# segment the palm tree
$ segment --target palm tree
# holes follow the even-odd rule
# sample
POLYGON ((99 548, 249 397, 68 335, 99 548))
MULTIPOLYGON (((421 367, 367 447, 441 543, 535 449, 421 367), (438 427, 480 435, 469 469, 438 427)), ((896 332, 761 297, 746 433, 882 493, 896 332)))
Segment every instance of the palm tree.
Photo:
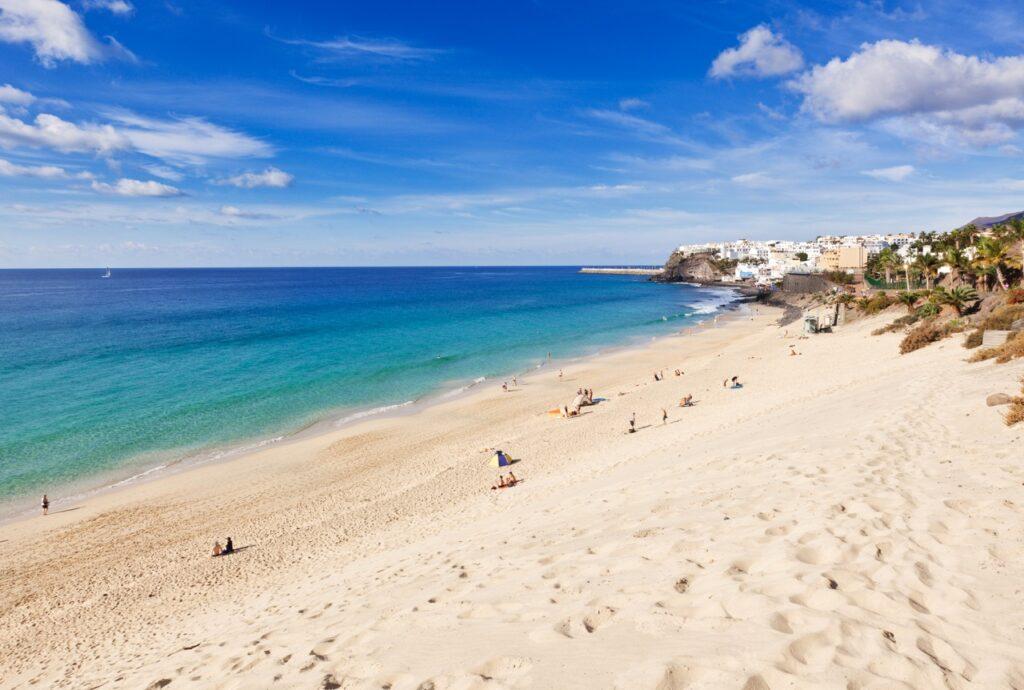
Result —
POLYGON ((981 237, 977 240, 975 263, 986 277, 986 288, 988 288, 989 278, 993 273, 996 277, 997 285, 1006 291, 1008 287, 1002 269, 1006 264, 1009 258, 1009 252, 1007 244, 1002 240, 996 237, 981 237))
POLYGON ((958 248, 950 247, 945 250, 943 257, 944 263, 951 268, 952 278, 952 282, 956 285, 962 284, 962 274, 967 264, 967 258, 963 251, 958 248))
POLYGON ((900 266, 901 260, 892 248, 886 247, 879 252, 877 259, 877 264, 885 272, 885 281, 887 285, 892 285, 892 274, 894 267, 900 266))
POLYGON ((933 281, 941 262, 938 257, 933 254, 920 254, 915 261, 916 266, 920 269, 926 283, 926 289, 931 290, 933 285, 933 281))
POLYGON ((975 289, 967 286, 962 286, 946 290, 944 287, 939 287, 933 292, 939 304, 948 304, 953 308, 958 316, 962 315, 968 304, 977 300, 978 295, 975 289))
MULTIPOLYGON (((1024 269, 1024 219, 1020 218, 1016 218, 1011 220, 1006 224, 997 229, 996 234, 1002 240, 1008 243, 1011 247, 1015 244, 1019 244, 1021 254, 1018 267, 1024 269)), ((1024 278, 1021 283, 1024 284, 1024 278)))
POLYGON ((907 308, 909 314, 914 312, 914 309, 920 297, 919 292, 903 290, 898 293, 896 299, 907 308))

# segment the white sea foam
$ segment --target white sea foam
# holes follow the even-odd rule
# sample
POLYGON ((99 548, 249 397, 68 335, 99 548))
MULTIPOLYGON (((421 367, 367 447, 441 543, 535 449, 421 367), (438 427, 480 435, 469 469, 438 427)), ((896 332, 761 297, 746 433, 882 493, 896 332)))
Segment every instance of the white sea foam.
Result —
POLYGON ((387 412, 392 410, 402 408, 414 404, 415 401, 410 400, 400 403, 377 407, 356 412, 338 419, 333 422, 332 426, 336 427, 340 427, 355 421, 387 412))

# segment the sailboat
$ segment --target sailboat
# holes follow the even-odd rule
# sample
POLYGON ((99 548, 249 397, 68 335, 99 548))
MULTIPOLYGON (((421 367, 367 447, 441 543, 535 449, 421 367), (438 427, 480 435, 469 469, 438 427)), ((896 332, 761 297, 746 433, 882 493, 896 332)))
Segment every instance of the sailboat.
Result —
POLYGON ((100 277, 104 278, 110 278, 111 276, 111 271, 109 267, 106 270, 105 274, 104 274, 100 277))

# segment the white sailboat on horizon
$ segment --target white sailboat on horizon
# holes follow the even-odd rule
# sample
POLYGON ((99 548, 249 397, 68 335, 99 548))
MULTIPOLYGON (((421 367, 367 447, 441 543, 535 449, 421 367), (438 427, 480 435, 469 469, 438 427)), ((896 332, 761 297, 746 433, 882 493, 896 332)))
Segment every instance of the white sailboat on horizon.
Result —
POLYGON ((104 274, 100 277, 104 278, 110 278, 111 276, 111 271, 109 267, 107 267, 106 270, 105 274, 104 274))

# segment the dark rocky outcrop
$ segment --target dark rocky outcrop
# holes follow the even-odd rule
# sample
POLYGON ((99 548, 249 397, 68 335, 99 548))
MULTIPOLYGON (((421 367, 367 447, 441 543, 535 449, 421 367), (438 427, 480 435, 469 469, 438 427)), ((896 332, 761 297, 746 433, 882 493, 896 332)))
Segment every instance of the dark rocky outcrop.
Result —
POLYGON ((679 282, 712 283, 720 281, 724 276, 715 263, 715 255, 708 253, 701 253, 689 255, 684 255, 677 251, 669 257, 662 272, 651 279, 658 282, 679 282))

